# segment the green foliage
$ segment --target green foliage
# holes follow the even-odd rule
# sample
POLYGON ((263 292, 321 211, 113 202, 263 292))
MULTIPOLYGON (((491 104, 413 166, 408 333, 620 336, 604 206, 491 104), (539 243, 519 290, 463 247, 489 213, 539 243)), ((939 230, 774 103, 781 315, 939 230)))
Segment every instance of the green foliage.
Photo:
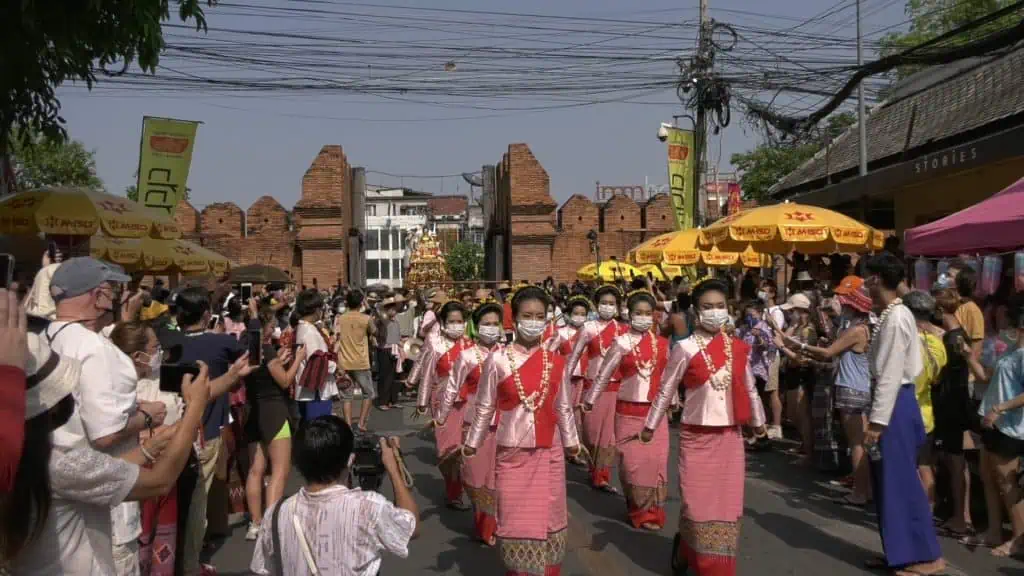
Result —
MULTIPOLYGON (((102 0, 68 1, 13 0, 0 3, 0 141, 0 153, 9 135, 20 129, 23 134, 42 134, 51 139, 63 139, 67 137, 55 88, 67 81, 83 81, 90 89, 100 75, 124 73, 134 63, 145 72, 153 73, 164 45, 161 23, 170 19, 170 0, 102 0)), ((175 0, 180 21, 194 24, 197 30, 206 30, 206 23, 202 4, 212 5, 215 0, 175 0)))
POLYGON ((479 279, 484 270, 484 259, 482 247, 472 242, 461 242, 451 247, 446 256, 446 262, 450 277, 455 281, 465 281, 479 279))
POLYGON ((18 190, 29 190, 43 187, 64 186, 83 187, 96 190, 104 190, 103 182, 95 175, 95 164, 94 151, 88 150, 80 141, 50 138, 38 133, 16 134, 12 141, 11 158, 18 190))
POLYGON ((769 188, 812 157, 824 144, 842 134, 845 129, 856 123, 856 116, 850 112, 844 112, 829 117, 823 130, 796 141, 783 144, 772 144, 764 143, 747 152, 734 154, 730 158, 731 163, 741 174, 740 179, 741 189, 747 199, 761 200, 766 197, 769 188))
MULTIPOLYGON (((908 0, 904 11, 911 22, 908 32, 891 32, 882 37, 880 44, 880 55, 885 56, 900 52, 951 31, 972 21, 1015 3, 1018 0, 908 0)), ((945 48, 963 45, 995 32, 1016 24, 1020 18, 1020 13, 1014 13, 961 35, 942 41, 941 46, 945 48)), ((895 78, 902 79, 917 71, 921 67, 908 66, 898 68, 895 72, 895 78)))

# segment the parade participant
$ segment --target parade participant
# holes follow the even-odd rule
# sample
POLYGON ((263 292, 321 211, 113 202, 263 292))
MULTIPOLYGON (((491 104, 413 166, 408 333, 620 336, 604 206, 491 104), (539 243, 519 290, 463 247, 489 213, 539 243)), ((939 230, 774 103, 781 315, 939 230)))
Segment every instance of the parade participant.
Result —
POLYGON ((870 465, 880 533, 885 558, 869 563, 874 567, 896 570, 898 574, 938 574, 945 569, 927 497, 917 475, 917 455, 926 438, 922 416, 916 401, 914 381, 923 368, 918 333, 913 314, 897 295, 905 278, 905 263, 893 255, 882 253, 868 261, 866 283, 875 304, 882 312, 872 334, 868 360, 872 378, 872 401, 864 444, 871 461, 870 465))
POLYGON ((702 282, 693 290, 693 300, 700 319, 692 335, 674 346, 662 376, 661 387, 648 413, 639 441, 650 443, 682 384, 685 391, 680 434, 678 466, 682 501, 679 531, 675 537, 672 561, 674 574, 685 574, 688 566, 699 576, 726 576, 735 574, 739 532, 739 519, 742 514, 745 467, 744 443, 740 425, 754 426, 756 436, 763 437, 765 418, 749 362, 749 347, 740 340, 726 335, 721 331, 728 321, 727 286, 722 280, 710 279, 702 282))
POLYGON ((571 455, 579 455, 581 451, 567 386, 563 386, 564 358, 540 345, 548 295, 538 287, 527 287, 517 292, 512 302, 516 326, 515 343, 494 352, 485 361, 477 396, 475 414, 462 451, 464 458, 479 457, 497 411, 495 474, 500 552, 507 576, 559 576, 567 545, 566 485, 563 447, 571 455))
MULTIPOLYGON (((437 316, 441 325, 441 336, 436 339, 427 356, 423 358, 423 375, 418 392, 417 412, 424 416, 430 407, 435 415, 439 410, 443 389, 452 373, 455 361, 463 350, 473 345, 465 336, 467 314, 463 304, 457 301, 451 301, 442 306, 437 316)), ((462 501, 463 488, 460 478, 459 464, 455 452, 462 440, 462 426, 461 417, 448 420, 444 425, 434 425, 437 454, 440 461, 438 465, 444 478, 447 504, 450 508, 461 510, 468 509, 462 501)))
MULTIPOLYGON (((478 329, 474 344, 463 349, 456 359, 451 377, 447 379, 438 410, 434 417, 439 427, 445 426, 449 418, 454 418, 453 426, 461 421, 464 433, 472 423, 475 410, 475 401, 479 386, 482 367, 487 356, 500 346, 499 341, 503 335, 502 318, 502 306, 495 301, 491 300, 482 304, 474 311, 472 318, 478 329)), ((473 504, 475 536, 490 547, 496 543, 497 520, 495 515, 494 466, 496 443, 494 432, 498 423, 494 420, 475 458, 463 459, 461 470, 463 485, 473 504)))
POLYGON ((631 331, 616 338, 601 366, 596 380, 584 399, 583 411, 588 414, 614 374, 619 371, 622 378, 616 402, 615 431, 616 443, 622 455, 620 466, 621 482, 625 491, 628 516, 634 527, 653 531, 660 530, 665 524, 664 502, 667 495, 667 465, 669 445, 667 422, 663 421, 658 425, 652 442, 641 443, 635 440, 642 429, 651 403, 657 395, 669 352, 668 340, 653 332, 653 314, 656 304, 655 296, 647 290, 636 290, 627 297, 627 306, 630 312, 631 331))
MULTIPOLYGON (((595 290, 594 299, 597 306, 599 318, 585 323, 578 332, 574 349, 566 364, 566 373, 563 380, 571 383, 571 375, 580 361, 585 371, 583 390, 589 389, 597 377, 601 363, 617 337, 627 333, 628 326, 617 321, 622 293, 615 286, 605 285, 595 290)), ((614 428, 615 406, 620 383, 620 376, 617 372, 612 374, 606 388, 593 404, 593 410, 582 418, 584 441, 592 456, 591 469, 592 487, 612 493, 618 492, 610 483, 611 468, 616 458, 615 432, 614 428)))
POLYGON ((423 363, 438 342, 441 335, 441 324, 438 320, 436 311, 448 300, 440 289, 431 289, 426 293, 425 311, 420 322, 417 335, 422 341, 422 347, 411 369, 406 381, 406 386, 414 389, 424 376, 423 363))

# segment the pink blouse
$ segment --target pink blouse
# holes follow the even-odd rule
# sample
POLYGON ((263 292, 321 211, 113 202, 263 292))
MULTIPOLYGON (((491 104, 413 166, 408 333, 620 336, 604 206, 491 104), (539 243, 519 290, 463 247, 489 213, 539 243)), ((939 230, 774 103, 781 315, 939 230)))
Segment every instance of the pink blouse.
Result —
POLYGON ((644 359, 649 359, 650 339, 654 339, 657 355, 653 359, 654 364, 647 370, 633 370, 623 373, 617 397, 618 400, 636 403, 650 403, 653 395, 657 393, 661 375, 658 371, 664 369, 668 353, 666 340, 648 332, 641 334, 631 332, 617 337, 602 362, 595 383, 586 393, 585 402, 592 405, 596 403, 624 359, 636 349, 644 359))
MULTIPOLYGON (((614 320, 606 321, 598 320, 586 321, 578 332, 575 345, 566 365, 566 369, 570 371, 565 376, 572 377, 572 371, 577 369, 581 356, 585 353, 590 342, 601 335, 610 324, 615 323, 618 329, 618 323, 614 320)), ((587 366, 587 373, 583 375, 592 381, 597 379, 603 357, 596 357, 591 354, 587 366)), ((620 334, 625 330, 619 330, 620 334)))
MULTIPOLYGON (((437 411, 433 416, 441 424, 445 423, 453 406, 460 402, 465 402, 467 406, 463 423, 472 424, 475 401, 479 388, 484 360, 492 351, 476 342, 472 347, 463 350, 456 359, 451 376, 447 379, 437 411), (476 378, 476 385, 472 391, 466 390, 467 379, 476 378)), ((497 425, 497 412, 492 425, 497 425)), ((494 349, 501 349, 499 344, 494 349)))
MULTIPOLYGON (((728 427, 737 425, 734 416, 732 393, 730 387, 720 390, 716 390, 709 379, 699 387, 686 389, 683 405, 682 423, 686 425, 717 427, 728 427)), ((674 345, 662 376, 660 390, 648 413, 645 427, 652 430, 656 429, 661 420, 677 395, 679 386, 688 370, 693 369, 697 362, 703 363, 699 347, 693 335, 674 345)), ((747 366, 743 383, 750 399, 751 411, 750 427, 764 426, 765 416, 748 358, 745 361, 747 366)), ((725 370, 723 358, 711 358, 716 366, 723 365, 718 374, 725 370)))
MULTIPOLYGON (((519 344, 513 344, 505 348, 498 349, 486 358, 483 368, 472 423, 464 445, 474 449, 479 448, 488 433, 497 412, 498 422, 496 436, 498 446, 529 449, 549 445, 553 438, 544 436, 552 433, 552 428, 557 426, 562 446, 567 447, 580 446, 570 396, 569 386, 563 386, 561 378, 564 361, 561 356, 545 350, 540 345, 528 350, 519 344), (537 354, 546 354, 551 366, 548 383, 551 395, 534 413, 521 402, 515 387, 508 382, 514 378, 513 370, 517 371, 537 354), (512 349, 515 366, 511 362, 507 349, 512 349)), ((540 386, 541 375, 538 369, 537 373, 519 373, 525 390, 537 390, 540 386)))
POLYGON ((427 406, 433 397, 431 393, 444 384, 444 380, 437 376, 437 364, 440 359, 453 348, 456 342, 441 336, 432 339, 433 343, 427 356, 423 358, 423 364, 421 368, 421 381, 418 389, 417 406, 427 406))

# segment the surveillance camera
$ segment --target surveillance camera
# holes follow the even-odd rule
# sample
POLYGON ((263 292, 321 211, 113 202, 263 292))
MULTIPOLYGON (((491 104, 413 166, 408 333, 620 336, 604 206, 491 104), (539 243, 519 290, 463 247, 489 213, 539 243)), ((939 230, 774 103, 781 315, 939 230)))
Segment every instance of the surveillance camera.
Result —
POLYGON ((666 124, 662 123, 657 132, 657 137, 659 141, 664 142, 667 140, 669 134, 666 124))

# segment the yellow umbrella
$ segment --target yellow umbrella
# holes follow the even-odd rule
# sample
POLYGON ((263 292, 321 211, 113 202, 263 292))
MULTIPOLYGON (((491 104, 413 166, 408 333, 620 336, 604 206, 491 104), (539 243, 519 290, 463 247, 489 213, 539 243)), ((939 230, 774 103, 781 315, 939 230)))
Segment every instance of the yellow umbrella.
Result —
POLYGON ((212 272, 219 275, 227 271, 231 265, 230 261, 225 257, 205 248, 184 240, 163 240, 150 238, 132 239, 111 238, 99 235, 90 238, 90 252, 92 256, 119 264, 130 270, 150 272, 160 272, 172 269, 187 273, 201 273, 212 272))
POLYGON ((92 236, 101 230, 106 237, 137 238, 149 237, 171 239, 181 237, 180 229, 167 215, 122 197, 81 188, 48 188, 23 192, 8 197, 0 201, 0 234, 26 236, 42 233, 50 235, 92 236))
POLYGON ((697 229, 690 229, 661 235, 642 244, 630 253, 638 264, 656 264, 680 266, 690 266, 702 262, 709 266, 734 266, 742 259, 743 266, 760 267, 761 255, 751 250, 728 252, 712 247, 709 251, 701 246, 701 231, 697 229))
POLYGON ((581 268, 576 272, 579 279, 586 281, 602 280, 603 281, 614 281, 620 279, 631 279, 642 275, 637 268, 623 262, 615 261, 602 261, 599 271, 596 264, 589 264, 581 268))
POLYGON ((787 202, 780 204, 758 207, 736 213, 720 220, 701 230, 701 245, 707 247, 714 246, 726 252, 741 252, 748 249, 767 254, 783 254, 793 250, 810 254, 826 254, 836 252, 865 252, 883 248, 884 237, 880 232, 845 215, 824 208, 787 202))

